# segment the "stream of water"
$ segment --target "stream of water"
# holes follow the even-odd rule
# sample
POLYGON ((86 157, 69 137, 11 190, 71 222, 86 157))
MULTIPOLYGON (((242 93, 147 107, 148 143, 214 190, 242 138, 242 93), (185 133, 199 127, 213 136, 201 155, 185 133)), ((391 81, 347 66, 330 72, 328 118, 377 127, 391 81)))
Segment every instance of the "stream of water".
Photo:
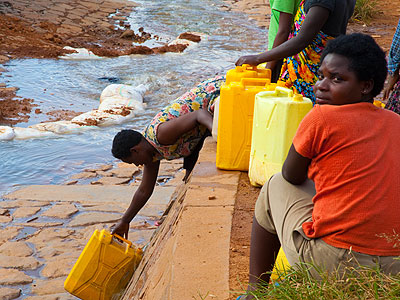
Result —
POLYGON ((129 20, 133 29, 144 27, 145 31, 161 37, 161 41, 171 41, 184 32, 199 32, 205 35, 200 43, 180 54, 170 53, 159 55, 136 55, 96 60, 28 59, 11 60, 3 66, 8 71, 0 74, 0 82, 6 82, 7 86, 20 87, 16 96, 34 99, 42 113, 38 114, 32 113, 28 123, 17 124, 22 128, 48 119, 46 112, 63 109, 84 112, 98 107, 101 91, 114 80, 120 83, 134 85, 144 83, 150 86, 144 100, 147 104, 147 111, 130 122, 116 126, 48 139, 18 140, 0 142, 0 169, 3 173, 0 177, 0 195, 24 185, 39 184, 58 184, 68 181, 69 177, 93 165, 116 162, 110 151, 113 136, 122 128, 142 129, 157 111, 200 81, 218 74, 224 74, 234 66, 234 62, 242 55, 261 51, 266 48, 267 30, 258 28, 254 22, 248 20, 246 15, 220 9, 225 5, 223 1, 193 0, 161 0, 155 1, 141 0, 136 2, 141 5, 133 10, 129 20))

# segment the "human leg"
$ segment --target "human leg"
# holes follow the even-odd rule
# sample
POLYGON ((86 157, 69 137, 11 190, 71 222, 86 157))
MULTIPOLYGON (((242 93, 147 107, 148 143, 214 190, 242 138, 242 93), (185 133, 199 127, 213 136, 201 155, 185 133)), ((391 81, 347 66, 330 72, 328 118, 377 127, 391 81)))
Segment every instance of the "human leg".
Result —
POLYGON ((200 150, 202 149, 204 142, 205 138, 211 135, 210 131, 206 131, 205 135, 202 137, 190 155, 186 157, 184 157, 183 167, 185 170, 185 175, 183 179, 186 182, 196 163, 198 159, 200 150))
MULTIPOLYGON (((293 239, 295 230, 299 230, 303 222, 311 218, 313 205, 312 198, 315 193, 314 184, 310 181, 305 182, 304 184, 295 186, 284 180, 281 174, 275 174, 263 187, 258 198, 256 205, 251 238, 250 261, 249 283, 248 292, 251 292, 255 288, 258 283, 269 282, 270 274, 266 273, 272 271, 280 246, 282 247, 290 263, 293 265, 299 261, 299 255, 297 252, 295 244, 301 243, 304 238, 300 235, 293 239)), ((251 295, 246 298, 251 300, 251 295)))
POLYGON ((257 221, 254 216, 253 220, 251 236, 250 253, 249 287, 251 290, 260 282, 264 282, 268 283, 270 278, 270 273, 273 268, 277 254, 281 245, 279 239, 277 235, 269 232, 262 227, 257 221))

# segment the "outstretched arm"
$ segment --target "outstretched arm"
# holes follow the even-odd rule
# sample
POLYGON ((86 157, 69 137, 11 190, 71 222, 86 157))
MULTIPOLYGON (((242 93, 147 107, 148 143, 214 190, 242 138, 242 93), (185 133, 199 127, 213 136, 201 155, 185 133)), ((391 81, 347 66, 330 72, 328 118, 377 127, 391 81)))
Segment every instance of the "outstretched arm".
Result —
POLYGON ((112 232, 113 234, 117 234, 128 239, 129 224, 131 221, 146 203, 152 194, 154 189, 158 173, 160 161, 157 161, 150 164, 147 164, 144 166, 142 182, 136 191, 132 199, 131 204, 115 227, 112 232))
POLYGON ((295 37, 288 40, 277 47, 261 54, 244 56, 240 57, 236 64, 237 66, 244 64, 257 65, 266 62, 283 59, 283 58, 292 56, 298 53, 308 46, 316 36, 328 19, 330 13, 328 9, 318 6, 312 6, 309 10, 299 32, 295 37))
POLYGON ((191 130, 200 124, 206 126, 211 133, 212 128, 213 118, 211 114, 207 110, 199 109, 176 118, 160 124, 157 131, 157 138, 160 144, 165 145, 170 145, 175 143, 182 135, 191 130))
POLYGON ((307 178, 308 168, 310 164, 311 159, 302 156, 297 152, 295 148, 292 144, 285 161, 282 170, 282 176, 289 182, 295 185, 302 184, 307 178))

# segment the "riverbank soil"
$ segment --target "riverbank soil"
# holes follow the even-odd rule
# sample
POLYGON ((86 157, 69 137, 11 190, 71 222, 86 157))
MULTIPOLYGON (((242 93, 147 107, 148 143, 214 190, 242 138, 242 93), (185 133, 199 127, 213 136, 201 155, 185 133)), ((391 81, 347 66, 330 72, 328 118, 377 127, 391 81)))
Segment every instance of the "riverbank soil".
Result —
POLYGON ((251 230, 255 204, 261 188, 251 186, 249 180, 247 172, 241 172, 238 187, 233 215, 230 246, 230 256, 229 281, 230 291, 232 291, 232 299, 234 299, 247 287, 249 267, 250 241, 251 230), (239 290, 239 294, 234 293, 239 290))
MULTIPOLYGON (((178 38, 189 41, 169 45, 169 41, 161 41, 156 34, 147 32, 143 27, 135 29, 130 27, 127 18, 138 4, 131 1, 117 0, 39 0, 35 1, 23 0, 4 1, 0 0, 0 65, 11 59, 26 58, 56 58, 62 55, 74 53, 74 50, 65 50, 65 46, 76 48, 86 48, 98 56, 113 57, 132 54, 147 54, 184 51, 189 42, 199 42, 200 37, 183 31, 178 38), (150 39, 158 41, 160 46, 150 48, 141 44, 150 39)), ((5 83, 0 83, 0 125, 13 125, 26 121, 35 106, 34 99, 23 99, 16 96, 17 87, 6 87, 5 83)), ((0 67, 0 74, 7 71, 0 67)), ((67 119, 72 119, 72 115, 67 119)))

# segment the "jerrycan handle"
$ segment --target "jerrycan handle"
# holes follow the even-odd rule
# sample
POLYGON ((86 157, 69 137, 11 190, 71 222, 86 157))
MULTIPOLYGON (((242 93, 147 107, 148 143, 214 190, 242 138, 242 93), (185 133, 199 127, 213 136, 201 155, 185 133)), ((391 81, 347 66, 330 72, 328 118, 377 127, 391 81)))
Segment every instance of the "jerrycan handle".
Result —
POLYGON ((113 234, 113 238, 115 238, 124 242, 128 244, 128 248, 132 246, 132 242, 124 238, 117 234, 113 234))
POLYGON ((242 78, 241 81, 241 85, 244 86, 261 86, 265 85, 266 86, 270 84, 271 82, 272 81, 268 78, 242 78))
POLYGON ((292 98, 293 96, 293 90, 285 87, 280 86, 276 86, 275 91, 281 93, 288 95, 286 96, 292 98))
POLYGON ((242 66, 243 70, 248 69, 254 70, 255 71, 257 70, 257 66, 253 66, 249 64, 243 64, 242 66))

